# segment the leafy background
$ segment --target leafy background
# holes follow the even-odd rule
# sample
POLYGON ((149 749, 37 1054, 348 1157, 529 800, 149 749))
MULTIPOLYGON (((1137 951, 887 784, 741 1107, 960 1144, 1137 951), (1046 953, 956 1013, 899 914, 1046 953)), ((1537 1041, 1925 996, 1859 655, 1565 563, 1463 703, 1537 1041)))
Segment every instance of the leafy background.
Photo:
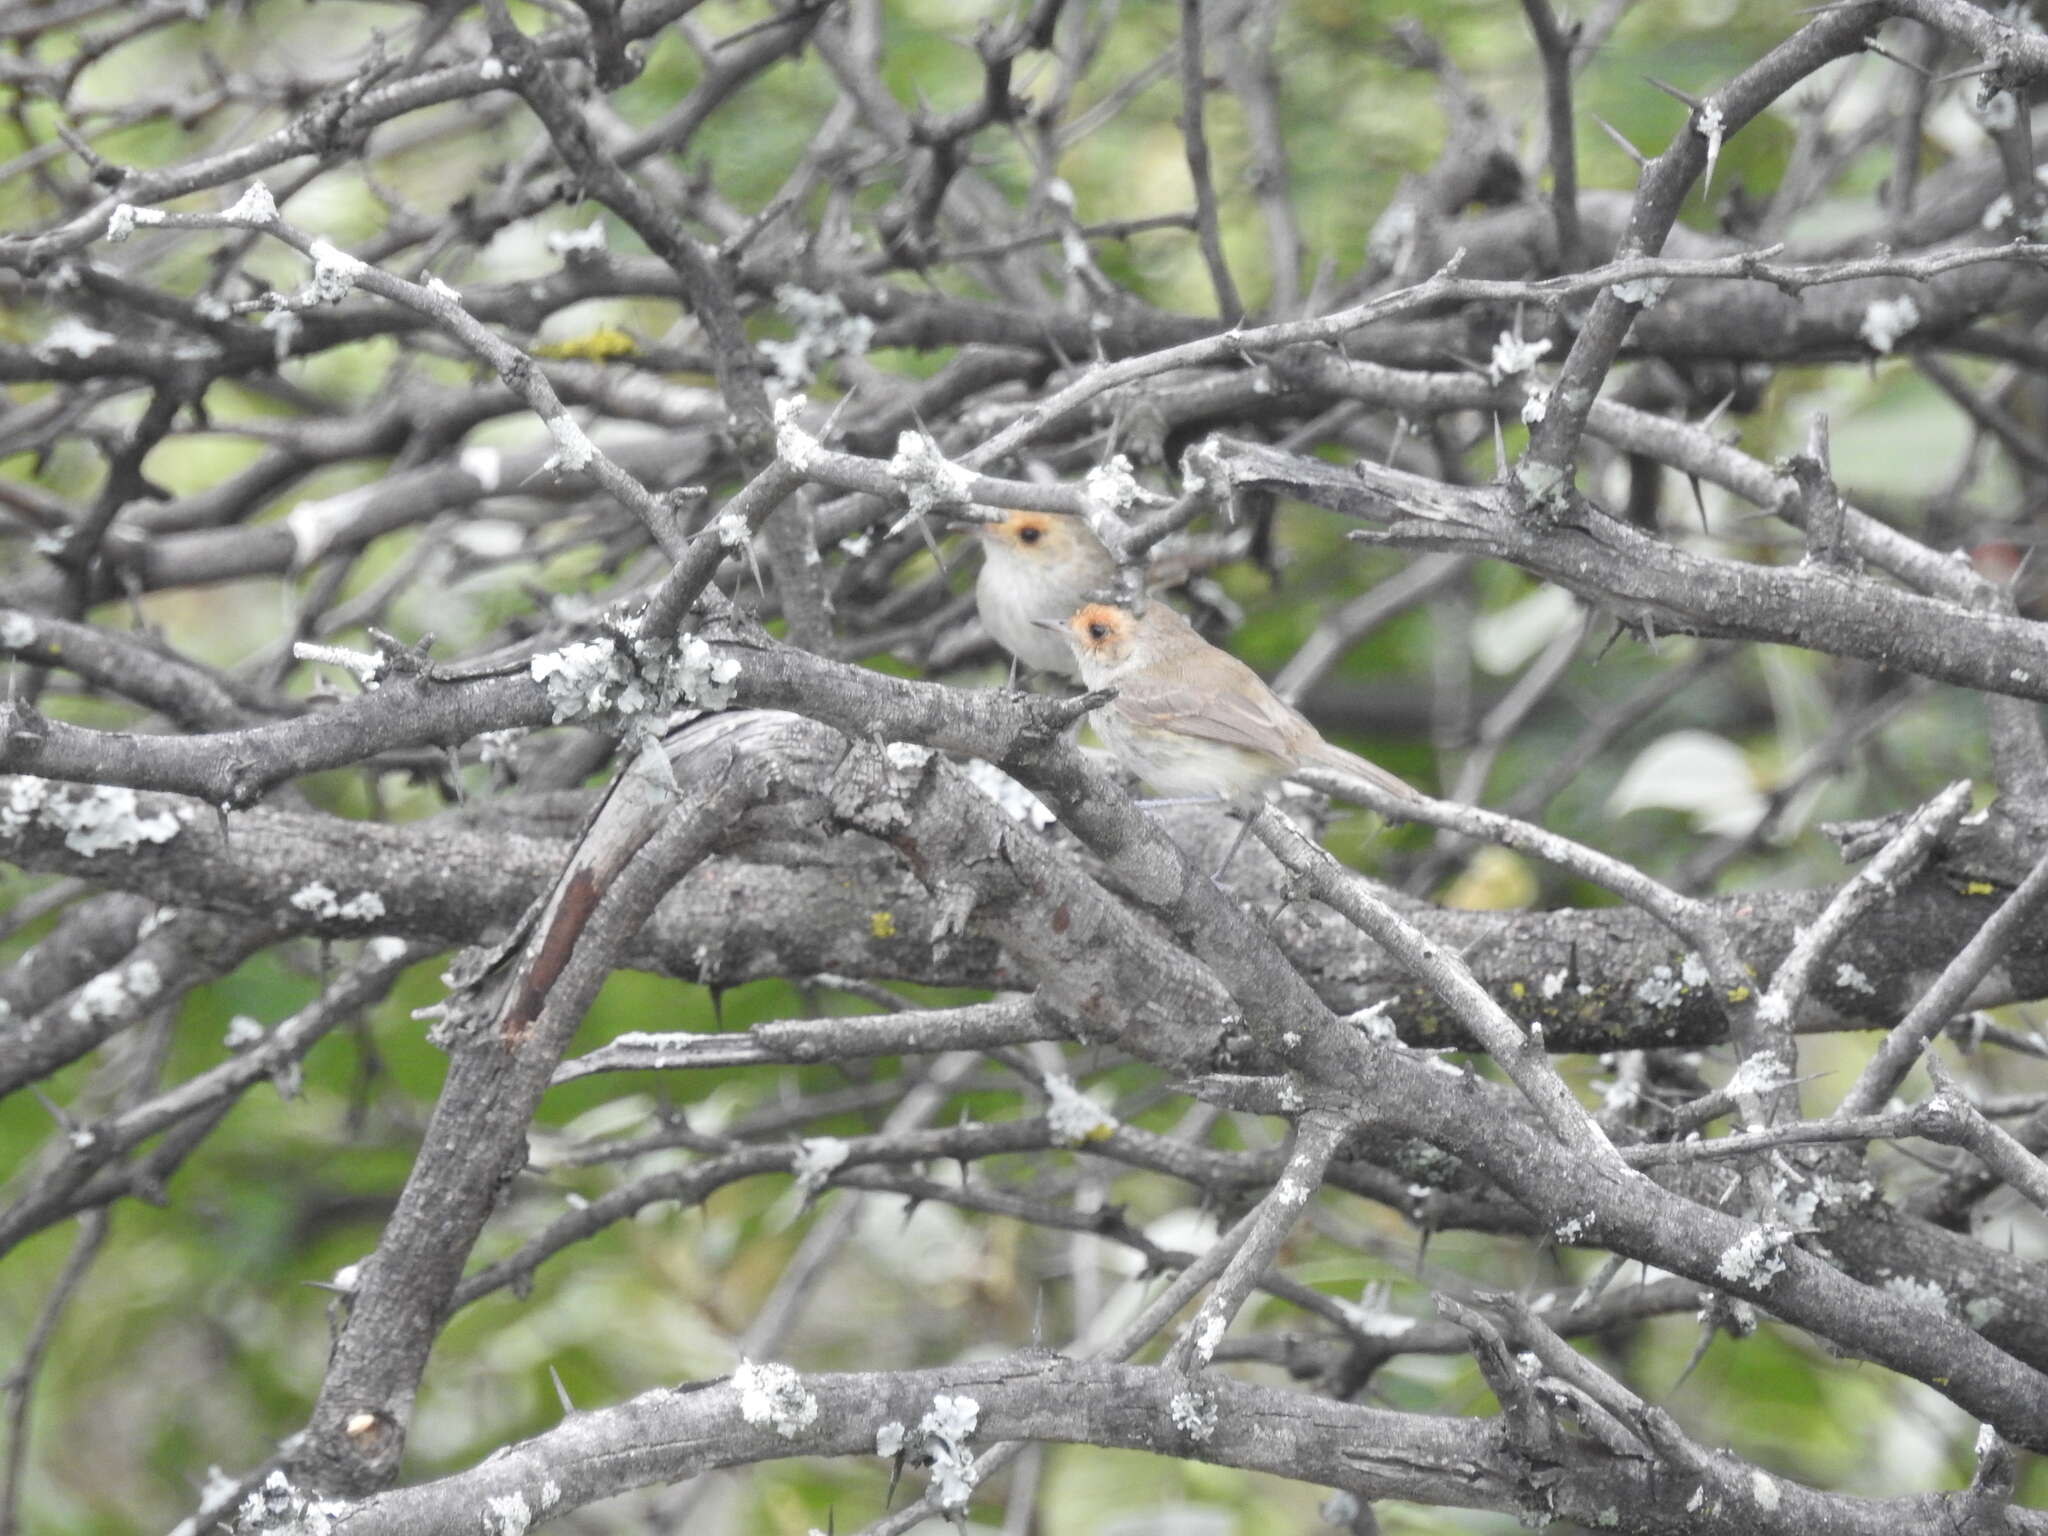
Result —
MULTIPOLYGON (((213 1463, 237 1471, 302 1423, 325 1364, 330 1296, 317 1285, 371 1249, 444 1068, 409 1012, 437 999, 439 962, 420 965, 371 1020, 318 1046, 295 1096, 255 1091, 176 1177, 167 1207, 122 1206, 100 1263, 60 1325, 36 1400, 24 1524, 31 1531, 118 1533, 169 1528, 213 1463)), ((494 1295, 459 1316, 436 1351, 410 1445, 409 1477, 459 1468, 558 1417, 557 1391, 586 1406, 731 1368, 734 1339, 817 1213, 794 1206, 785 1179, 762 1179, 612 1229, 542 1268, 530 1296, 494 1295)), ((1677 1316, 1603 1336, 1590 1346, 1658 1394, 1691 1432, 1802 1481, 1874 1494, 1964 1483, 1975 1426, 1929 1391, 1873 1369, 1849 1371, 1782 1329, 1716 1344, 1679 1387, 1697 1327, 1677 1316)), ((868 1199, 840 1295, 783 1352, 808 1368, 937 1362, 1059 1333, 1073 1245, 1005 1222, 868 1199)), ((1553 802, 1550 824, 1664 875, 1699 851, 1714 801, 1765 792, 1833 726, 1836 662, 1760 648, 1737 657, 1553 802), (1690 767, 1652 759, 1649 787, 1616 804, 1633 757, 1679 729, 1703 734, 1690 767)), ((1395 39, 1412 6, 1304 0, 1286 8, 1279 40, 1288 151, 1311 260, 1348 269, 1402 179, 1429 166, 1445 132, 1436 88, 1395 39)), ((1813 410, 1829 410, 1844 490, 1892 506, 1940 494, 1969 442, 1968 422, 1908 364, 1784 371, 1740 427, 1746 449, 1767 458, 1796 447, 1813 410)), ((1635 170, 1591 115, 1653 151, 1683 126, 1683 110, 1644 77, 1704 91, 1754 60, 1797 23, 1778 3, 1696 0, 1636 7, 1580 81, 1582 184, 1627 190, 1635 170)), ((150 33, 90 69, 85 94, 109 115, 206 91, 212 72, 338 76, 407 19, 404 6, 256 0, 150 33)), ((1318 1489, 1160 1459, 1052 1447, 1043 1460, 1043 1531, 1288 1533, 1317 1527, 1318 1489)), ((1721 887, 1832 882, 1841 869, 1818 821, 1887 808, 1986 764, 1968 700, 1928 688, 1818 790, 1799 796, 1783 839, 1734 860, 1721 887)), ((1415 608, 1356 648, 1316 697, 1347 728, 1388 698, 1425 698, 1446 624, 1472 623, 1503 664, 1494 695, 1555 630, 1538 585, 1510 568, 1485 568, 1459 604, 1415 608)), ((1331 606, 1399 568, 1408 557, 1353 546, 1323 513, 1283 508, 1279 579, 1245 565, 1223 579, 1246 615, 1233 646, 1270 675, 1331 606)), ((1174 212, 1191 201, 1170 70, 1060 161, 1084 219, 1174 212)), ((741 208, 754 209, 780 184, 835 90, 809 53, 772 71, 709 123, 688 156, 741 208)), ((796 1459, 718 1477, 702 1528, 791 1532, 870 1519, 883 1493, 878 1466, 796 1459)), ((771 1104, 786 1088, 772 1073, 575 1082, 550 1094, 540 1119, 562 1133, 627 1132, 683 1104, 698 1125, 771 1104)), ((419 211, 445 211, 521 149, 490 129, 487 101, 431 109, 374 163, 377 185, 419 211)), ((636 1028, 724 1029, 848 1001, 763 982, 724 993, 631 973, 614 978, 583 1028, 581 1048, 636 1028)), ((998 9, 961 0, 887 0, 885 78, 899 101, 958 106, 981 88, 967 37, 998 9)), ((1516 7, 1473 2, 1430 6, 1426 26, 1458 68, 1540 154, 1540 76, 1516 7)), ((333 957, 310 945, 257 960, 186 1001, 167 1066, 178 1077, 215 1063, 232 1017, 276 1022, 310 999, 333 957)), ((412 593, 396 610, 400 629, 459 649, 542 589, 586 590, 602 572, 587 546, 412 593)), ((143 597, 135 615, 199 658, 232 669, 276 647, 291 593, 268 580, 143 597)), ((1496 803, 1556 757, 1592 708, 1692 654, 1691 642, 1668 640, 1578 662, 1561 696, 1509 742, 1487 787, 1496 803)), ((213 486, 254 460, 277 397, 224 382, 206 400, 218 431, 173 437, 147 460, 148 476, 180 495, 213 486)), ((1383 1286, 1394 1310, 1424 1311, 1414 1232, 1383 1209, 1348 1201, 1344 1215, 1382 1240, 1379 1261, 1299 1236, 1290 1260, 1315 1283, 1349 1299, 1383 1286)), ((1193 240, 1168 230, 1102 248, 1104 269, 1157 306, 1206 314, 1213 303, 1193 240)), ((1254 302, 1268 277, 1235 102, 1216 94, 1209 119, 1231 265, 1254 302)), ((1540 1290, 1587 1277, 1581 1256, 1448 1233, 1429 1242, 1427 1266, 1481 1283, 1540 1290)), ((1447 869, 1435 894, 1474 907, 1603 900, 1499 849, 1447 869)), ((92 135, 103 156, 140 167, 170 164, 264 125, 217 113, 190 130, 154 114, 92 135)), ((29 1241, 0 1279, 0 1359, 14 1360, 75 1236, 68 1226, 29 1241)), ((342 411, 387 387, 394 349, 376 340, 289 364, 284 374, 304 395, 342 411)), ((1489 1412, 1493 1401, 1468 1360, 1404 1356, 1374 1387, 1395 1406, 1489 1412)), ((347 247, 378 234, 385 211, 358 166, 329 173, 292 205, 294 220, 347 247)), ((1079 109, 1175 44, 1176 7, 1125 5, 1079 109)), ((312 803, 342 816, 420 817, 442 808, 427 786, 336 772, 304 786, 312 803)), ((1726 146, 1716 184, 1768 195, 1793 138, 1795 102, 1785 102, 1726 146)), ((549 217, 516 226, 442 271, 457 284, 550 272, 549 217)), ((696 83, 697 56, 671 34, 615 103, 635 123, 656 119, 696 83)), ((621 330, 658 338, 679 320, 672 305, 591 300, 551 319, 540 343, 621 330)), ((1865 173, 1811 206, 1797 233, 1817 239, 1864 222, 1890 150, 1878 144, 1865 173)), ((1175 1189, 1076 1161, 1072 1175, 1170 1228, 1193 1220, 1175 1189)), ((1356 819, 1334 829, 1329 844, 1362 868, 1415 856, 1429 836, 1356 819)), ((1336 731, 1418 782, 1439 782, 1439 755, 1424 730, 1336 731)), ((100 461, 69 453, 0 462, 0 475, 89 498, 100 461)), ((0 1169, 17 1166, 49 1131, 49 1108, 19 1094, 0 1104, 0 1169)), ((0 164, 55 140, 49 104, 25 98, 0 118, 0 164)), ((646 1169, 550 1169, 539 1137, 530 1181, 559 1202, 646 1169)), ((1506 1531, 1504 1518, 1381 1506, 1392 1532, 1506 1531)), ((0 226, 31 229, 53 215, 31 174, 0 178, 0 226)), ((653 1495, 582 1513, 569 1529, 664 1529, 653 1495)), ((1853 1037, 1807 1043, 1819 1107, 1863 1049, 1853 1037)), ((985 173, 1022 199, 1032 174, 1017 143, 984 137, 985 173)), ((1959 98, 1929 119, 1929 165, 1971 144, 1959 98)), ((266 515, 378 478, 369 460, 301 485, 266 515)), ((206 277, 203 242, 185 243, 151 278, 189 292, 206 277)), ((0 306, 0 337, 33 344, 52 317, 29 303, 0 306)), ((121 723, 114 705, 52 693, 51 713, 102 727, 121 723)), ((1836 108, 1882 86, 1883 59, 1848 61, 1836 108)), ((524 1200, 485 1237, 486 1260, 550 1208, 524 1200)), ((763 7, 714 3, 695 15, 715 35, 761 19, 763 7)), ((285 288, 298 281, 298 258, 259 244, 248 264, 285 288)), ((417 534, 397 533, 361 563, 359 585, 395 567, 417 534)), ((481 427, 471 441, 533 442, 537 424, 514 416, 481 427)), ((2005 1059, 1977 1064, 1994 1088, 2040 1086, 2005 1059)), ((1695 518, 1688 489, 1670 485, 1662 512, 1673 530, 1695 518)), ((927 373, 943 359, 890 352, 877 365, 927 373)), ((4 955, 18 958, 47 925, 12 925, 4 955)), ((0 908, 40 887, 17 872, 0 884, 0 908)), ((1723 533, 1737 512, 1709 488, 1705 515, 1723 533)), ((1962 516, 1999 520, 1995 481, 1962 516)), ((464 361, 419 364, 452 383, 473 375, 464 361)), ((983 1094, 967 1108, 995 1120, 1016 1106, 983 1094)), ((47 1087, 61 1104, 85 1077, 76 1067, 47 1087)), ((1165 1130, 1177 1111, 1163 1104, 1130 1117, 1165 1130)), ((1686 221, 1713 228, 1713 202, 1695 195, 1686 221)), ((1278 1304, 1254 1304, 1250 1322, 1285 1327, 1278 1304)), ((64 33, 36 44, 38 62, 62 60, 64 33)), ((838 1080, 819 1067, 794 1072, 809 1087, 838 1080)), ((1469 469, 1489 476, 1493 450, 1480 444, 1469 469)), ((608 219, 614 250, 637 247, 608 219)))

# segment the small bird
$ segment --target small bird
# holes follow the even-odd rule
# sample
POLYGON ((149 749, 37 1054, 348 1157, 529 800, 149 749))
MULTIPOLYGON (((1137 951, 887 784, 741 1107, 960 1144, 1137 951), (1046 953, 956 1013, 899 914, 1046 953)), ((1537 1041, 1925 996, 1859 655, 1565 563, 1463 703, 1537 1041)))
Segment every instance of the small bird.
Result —
POLYGON ((1039 626, 1040 620, 1063 621, 1085 602, 1112 587, 1118 570, 1112 555, 1080 517, 1032 511, 1012 511, 1001 522, 973 524, 986 554, 976 585, 977 606, 984 628, 1021 664, 1076 679, 1081 669, 1065 640, 1039 626))
MULTIPOLYGON (((1071 650, 1083 682, 1090 690, 1114 686, 1118 696, 1092 715, 1098 734, 1122 765, 1167 797, 1226 800, 1245 812, 1255 812, 1267 789, 1304 767, 1323 767, 1362 780, 1402 799, 1419 801, 1424 797, 1392 773, 1325 740, 1308 720, 1278 697, 1249 666, 1203 639, 1176 610, 1154 598, 1141 606, 1106 600, 1087 601, 1063 620, 1038 620, 1040 628, 1057 632, 1071 650)), ((1215 874, 1220 878, 1249 830, 1249 816, 1215 874)))

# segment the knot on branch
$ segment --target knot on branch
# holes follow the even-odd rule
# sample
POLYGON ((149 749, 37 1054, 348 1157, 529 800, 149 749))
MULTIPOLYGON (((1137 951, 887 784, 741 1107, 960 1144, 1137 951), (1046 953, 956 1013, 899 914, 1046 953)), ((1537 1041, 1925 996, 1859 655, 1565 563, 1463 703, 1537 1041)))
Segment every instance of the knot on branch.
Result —
POLYGON ((912 823, 912 802, 937 754, 930 748, 910 742, 882 742, 854 741, 832 776, 829 789, 829 807, 834 818, 851 827, 887 841, 912 823))

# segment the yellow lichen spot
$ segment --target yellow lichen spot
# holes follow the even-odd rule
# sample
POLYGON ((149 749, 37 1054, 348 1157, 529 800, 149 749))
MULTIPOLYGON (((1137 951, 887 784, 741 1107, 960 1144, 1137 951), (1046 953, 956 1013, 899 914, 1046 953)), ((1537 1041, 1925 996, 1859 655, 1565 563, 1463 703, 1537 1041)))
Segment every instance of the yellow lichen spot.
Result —
POLYGON ((1964 887, 1964 894, 1972 896, 1987 896, 1993 894, 1995 887, 1989 882, 1973 880, 1966 883, 1964 887))
POLYGON ((532 350, 535 356, 554 359, 601 361, 636 355, 639 349, 636 339, 630 334, 616 327, 601 326, 585 335, 537 345, 532 350))
POLYGON ((1520 981, 1514 981, 1509 988, 1511 997, 1517 1000, 1525 998, 1527 994, 1526 985, 1520 981))
POLYGON ((1752 994, 1750 987, 1739 985, 1730 989, 1728 993, 1728 1002, 1739 1004, 1749 1000, 1752 994))
POLYGON ((870 931, 873 938, 880 940, 893 938, 896 933, 896 924, 893 912, 886 910, 878 910, 870 914, 870 931))
POLYGON ((1458 910, 1479 911, 1510 910, 1532 906, 1540 891, 1530 864, 1508 849, 1490 846, 1480 849, 1438 898, 1440 905, 1458 910))

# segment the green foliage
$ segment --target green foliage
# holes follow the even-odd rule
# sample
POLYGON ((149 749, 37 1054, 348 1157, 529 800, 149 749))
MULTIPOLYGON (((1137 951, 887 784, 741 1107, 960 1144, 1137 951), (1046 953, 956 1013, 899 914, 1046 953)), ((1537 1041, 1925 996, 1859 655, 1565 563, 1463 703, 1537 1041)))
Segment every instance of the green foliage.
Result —
MULTIPOLYGON (((58 1324, 36 1402, 27 1528, 106 1536, 166 1527, 190 1507, 192 1478, 216 1459, 240 1464, 301 1426, 325 1365, 330 1277, 372 1247, 446 1069, 410 1011, 439 999, 438 960, 417 967, 371 1020, 336 1031, 309 1056, 296 1094, 258 1088, 172 1180, 167 1207, 120 1206, 104 1257, 58 1324)), ((459 1315, 441 1343, 420 1407, 408 1475, 451 1470, 558 1418, 553 1375, 578 1405, 717 1372, 819 1210, 798 1208, 777 1178, 742 1181, 688 1212, 662 1206, 542 1265, 527 1296, 492 1295, 459 1315)), ((1277 50, 1290 178, 1310 257, 1350 273, 1381 210, 1434 157, 1446 131, 1437 81, 1401 64, 1390 30, 1414 5, 1305 0, 1284 9, 1277 50)), ((1041 1305, 1071 1313, 1053 1239, 876 1199, 886 1210, 858 1246, 860 1316, 837 1316, 789 1348, 821 1366, 941 1359, 1025 1342, 1041 1305), (906 1273, 906 1252, 938 1272, 906 1273)), ((1895 1423, 1928 1403, 1889 1375, 1847 1373, 1769 1324, 1747 1344, 1718 1343, 1670 1405, 1690 1430, 1803 1481, 1870 1492, 1897 1452, 1895 1423)), ((134 168, 177 163, 212 146, 167 109, 121 126, 116 109, 202 89, 210 68, 261 69, 274 51, 349 60, 389 18, 362 7, 258 0, 155 32, 88 71, 97 152, 134 168)), ((1813 410, 1831 414, 1836 467, 1851 494, 1903 500, 1939 493, 1972 436, 1968 421, 1906 364, 1884 363, 1869 380, 1783 376, 1742 433, 1760 456, 1794 451, 1813 410)), ((1684 109, 1642 77, 1703 91, 1750 65, 1794 23, 1775 3, 1638 5, 1583 76, 1580 123, 1597 114, 1652 154, 1684 127, 1684 109)), ((1316 1528, 1315 1489, 1156 1458, 1052 1447, 1043 1456, 1042 1530, 1107 1532, 1142 1511, 1189 1531, 1290 1532, 1316 1528)), ((1247 613, 1230 644, 1270 676, 1344 599, 1400 569, 1409 557, 1349 542, 1337 518, 1288 505, 1277 514, 1278 571, 1226 570, 1222 587, 1247 613)), ((1724 735, 1769 788, 1828 735, 1832 662, 1777 650, 1743 661, 1634 729, 1638 745, 1683 722, 1724 735)), ((146 474, 176 495, 218 484, 259 458, 261 425, 316 403, 339 414, 390 387, 395 347, 373 339, 290 366, 291 397, 248 380, 216 383, 205 401, 221 432, 179 438, 148 457, 146 474)), ((780 191, 838 92, 810 49, 704 123, 683 158, 748 215, 780 191)), ((1193 205, 1171 69, 1059 156, 1083 220, 1183 212, 1193 205)), ((857 1082, 839 1068, 805 1067, 778 1083, 758 1071, 582 1079, 545 1098, 536 1139, 610 1115, 615 1136, 772 1108, 775 1095, 857 1082)), ((839 994, 760 982, 723 993, 630 972, 613 977, 584 1024, 579 1049, 636 1029, 738 1030, 758 1020, 859 1008, 839 994)), ((332 957, 304 944, 195 992, 162 1035, 166 1079, 215 1065, 235 1015, 275 1024, 311 998, 332 957)), ((981 73, 964 41, 989 8, 943 0, 893 0, 884 7, 884 83, 896 103, 948 112, 978 99, 981 73)), ((486 188, 524 151, 465 102, 434 109, 435 132, 379 158, 377 177, 433 219, 486 188)), ((1698 822, 1669 807, 1610 812, 1624 756, 1606 755, 1558 796, 1550 824, 1664 877, 1700 849, 1698 822)), ((1528 134, 1539 134, 1535 68, 1517 7, 1468 1, 1426 8, 1429 29, 1474 87, 1528 134)), ((738 1497, 738 1529, 852 1528, 881 1508, 883 1466, 787 1461, 763 1467, 738 1497)), ((1684 652, 1628 638, 1574 670, 1561 709, 1536 716, 1503 749, 1488 784, 1519 786, 1567 751, 1600 701, 1630 692, 1684 652)), ((198 660, 236 665, 278 639, 275 589, 250 585, 149 596, 141 612, 198 660)), ((1983 770, 1975 735, 1957 728, 1966 701, 1928 689, 1876 733, 1877 751, 1915 784, 1983 770)), ((1398 684, 1425 692, 1452 608, 1416 607, 1353 647, 1323 686, 1333 694, 1398 684)), ((1103 270, 1162 307, 1206 315, 1216 301, 1193 240, 1169 231, 1096 247, 1103 270)), ((1249 143, 1237 105, 1220 92, 1209 103, 1227 252, 1248 297, 1270 284, 1257 204, 1239 174, 1249 143)), ((1780 848, 1729 863, 1721 884, 1832 878, 1839 865, 1817 822, 1862 806, 1853 780, 1801 800, 1780 848)), ((634 127, 658 125, 704 83, 696 53, 670 28, 611 104, 634 127)), ((17 1358, 75 1234, 60 1227, 24 1245, 0 1290, 0 1362, 17 1358)), ((471 593, 475 634, 531 602, 524 584, 573 597, 610 575, 582 544, 471 593)), ((305 782, 309 803, 344 816, 416 816, 441 807, 432 788, 347 770, 305 782)), ((1176 6, 1124 6, 1079 106, 1178 44, 1176 6)), ((1728 143, 1714 185, 1769 195, 1795 132, 1775 111, 1728 143)), ((344 245, 379 235, 384 213, 360 175, 338 174, 293 214, 344 245)), ((1416 1358, 1374 1380, 1391 1404, 1428 1411, 1455 1380, 1471 1413, 1491 1407, 1470 1365, 1416 1358)), ((1434 1241, 1429 1263, 1477 1283, 1524 1285, 1521 1244, 1456 1233, 1434 1241)), ((1658 1382, 1674 1381, 1696 1337, 1688 1322, 1666 1320, 1594 1346, 1658 1382)), ((1431 835, 1354 815, 1324 830, 1325 844, 1361 869, 1419 854, 1431 835)), ((0 460, 0 477, 89 500, 104 466, 84 454, 0 460)), ((1453 770, 1420 730, 1392 739, 1332 732, 1419 783, 1453 770)), ((0 1102, 0 1166, 18 1167, 45 1138, 48 1111, 19 1094, 0 1102)), ((603 322, 653 340, 671 325, 671 307, 646 301, 558 316, 551 337, 603 322)), ((1473 573, 1458 619, 1500 615, 1534 588, 1523 573, 1495 565, 1473 573)), ((1015 1080, 988 1077, 950 1098, 946 1115, 996 1121, 1031 1111, 1015 1080)), ((1175 1120, 1147 1073, 1122 1069, 1091 1084, 1161 1133, 1175 1120)), ((525 1174, 562 1211, 611 1187, 617 1170, 539 1166, 525 1174)), ((1579 138, 1582 185, 1628 190, 1637 168, 1589 125, 1579 138)), ((0 180, 0 229, 32 228, 55 212, 31 175, 0 180)), ((34 100, 0 121, 0 159, 53 139, 53 113, 34 100)), ((1178 1187, 1128 1175, 1103 1192, 1141 1221, 1178 1205, 1178 1187)), ((1386 1532, 1505 1531, 1504 1521, 1387 1507, 1386 1532)), ((373 483, 393 466, 369 457, 296 486, 294 502, 373 483)), ((1035 147, 992 146, 987 175, 1019 197, 1033 184, 1035 147)), ((538 244, 506 242, 473 262, 494 277, 552 269, 538 244)), ((948 358, 892 347, 866 359, 890 375, 928 377, 948 358)), ((418 551, 411 534, 381 544, 352 577, 358 590, 418 551)), ((713 37, 761 19, 759 7, 714 3, 692 16, 713 37)), ((192 294, 212 273, 195 247, 151 279, 192 294)), ((304 278, 303 258, 265 248, 248 265, 285 289, 304 278)), ((1967 1476, 1970 1428, 1942 1421, 1921 1446, 1950 1437, 1949 1480, 1967 1476)), ((1334 1290, 1387 1279, 1403 1303, 1420 1294, 1399 1272, 1340 1272, 1325 1275, 1334 1290)), ((58 699, 51 716, 104 725, 118 716, 58 699)), ((0 315, 0 336, 32 342, 41 317, 0 315)), ((1608 894, 1559 882, 1542 899, 1596 905, 1608 894)), ((62 1107, 85 1075, 75 1069, 45 1086, 62 1107)), ((874 1116, 851 1108, 827 1130, 858 1135, 874 1116)), ((1470 446, 1472 473, 1492 474, 1492 440, 1470 446)), ((533 1233, 493 1231, 483 1262, 533 1233)), ((1665 498, 1673 527, 1694 518, 1688 494, 1665 498)), ((1696 195, 1685 221, 1714 228, 1713 204, 1696 195)), ((2024 1492, 2048 1502, 2048 1473, 2033 1465, 2024 1492)), ((1475 679, 1481 710, 1513 682, 1475 679)), ((615 251, 638 243, 607 218, 615 251)), ((821 192, 793 216, 814 225, 821 192)))

